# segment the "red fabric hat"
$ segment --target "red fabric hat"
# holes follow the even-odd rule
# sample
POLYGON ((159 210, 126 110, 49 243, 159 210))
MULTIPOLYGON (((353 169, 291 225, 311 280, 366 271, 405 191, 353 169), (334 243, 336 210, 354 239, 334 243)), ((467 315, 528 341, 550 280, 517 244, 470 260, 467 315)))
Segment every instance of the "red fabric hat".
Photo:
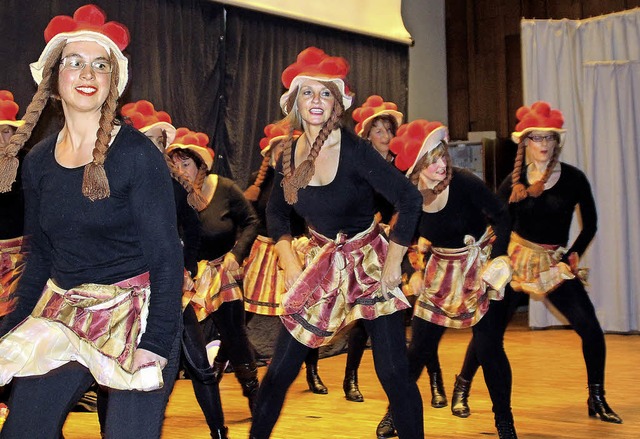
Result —
MULTIPOLYGON (((281 123, 267 125, 264 129, 265 136, 260 141, 259 145, 261 149, 261 153, 263 157, 268 153, 276 143, 288 137, 290 128, 287 122, 279 122, 281 123)), ((303 133, 297 130, 293 130, 293 138, 296 139, 303 133)))
POLYGON ((448 140, 448 129, 441 122, 418 119, 407 124, 402 125, 398 130, 396 136, 390 141, 389 148, 396 156, 394 163, 398 169, 406 173, 407 177, 411 174, 417 162, 427 153, 435 148, 443 140, 448 140))
POLYGON ((134 103, 128 103, 123 106, 121 110, 121 114, 132 122, 134 127, 143 133, 156 129, 156 128, 165 130, 167 137, 167 144, 171 144, 176 136, 176 128, 172 125, 172 121, 170 115, 164 111, 156 111, 153 104, 146 100, 140 100, 134 103))
POLYGON ((523 106, 517 110, 516 115, 519 121, 515 128, 515 130, 512 134, 512 139, 515 143, 519 143, 523 137, 530 132, 535 131, 545 131, 557 133, 560 137, 559 146, 564 144, 566 130, 562 128, 564 121, 562 113, 556 109, 552 109, 548 103, 543 101, 537 101, 529 107, 523 106))
POLYGON ((379 116, 386 114, 390 115, 395 118, 398 127, 402 124, 403 114, 397 111, 397 105, 392 102, 384 102, 382 97, 377 95, 373 95, 368 97, 361 107, 359 107, 353 111, 352 116, 357 123, 354 131, 360 136, 363 137, 364 133, 368 131, 373 119, 379 116))
POLYGON ((197 154, 206 165, 208 170, 211 170, 214 159, 214 151, 207 146, 209 142, 209 138, 205 133, 192 131, 185 127, 182 127, 177 129, 173 143, 166 149, 166 153, 169 154, 177 149, 187 149, 197 154))
POLYGON ((77 9, 72 17, 61 15, 54 17, 49 23, 44 32, 45 41, 47 44, 38 61, 30 65, 32 76, 38 85, 42 79, 44 65, 51 51, 62 41, 69 43, 80 41, 92 41, 101 45, 110 53, 114 53, 118 61, 119 71, 119 77, 118 90, 120 95, 124 90, 128 80, 128 60, 122 53, 129 43, 130 39, 129 32, 126 26, 114 21, 106 22, 106 13, 96 5, 88 4, 77 9))
POLYGON ((344 58, 330 56, 320 49, 312 46, 305 49, 298 54, 296 62, 287 67, 283 72, 281 77, 283 86, 289 90, 283 94, 280 99, 280 105, 284 113, 288 114, 289 109, 285 107, 292 91, 296 89, 303 80, 308 79, 313 79, 321 81, 333 81, 338 87, 342 96, 342 102, 346 111, 351 105, 352 101, 352 97, 347 85, 345 83, 345 79, 350 69, 349 64, 344 58))
POLYGON ((10 91, 6 90, 0 90, 0 125, 9 125, 17 128, 26 122, 23 120, 16 120, 16 117, 19 110, 18 104, 14 102, 14 96, 10 91))

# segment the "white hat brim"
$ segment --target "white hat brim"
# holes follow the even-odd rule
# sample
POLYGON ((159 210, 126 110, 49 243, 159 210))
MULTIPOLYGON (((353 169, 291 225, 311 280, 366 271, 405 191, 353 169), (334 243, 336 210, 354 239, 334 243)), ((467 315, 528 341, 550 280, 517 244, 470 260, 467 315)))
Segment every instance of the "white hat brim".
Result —
POLYGON ((155 129, 165 130, 167 137, 167 144, 170 145, 175 138, 176 132, 176 128, 169 123, 164 121, 160 121, 147 126, 141 128, 139 132, 146 133, 155 129))
POLYGON ((118 91, 120 96, 124 91, 128 81, 128 60, 113 41, 105 35, 94 31, 80 30, 82 31, 69 32, 57 34, 48 42, 39 58, 36 62, 30 64, 30 68, 33 79, 39 85, 42 80, 44 67, 47 60, 53 49, 61 42, 66 40, 67 44, 80 41, 90 41, 98 43, 110 53, 114 53, 118 61, 119 73, 118 91))
POLYGON ((392 116, 396 121, 398 128, 402 124, 403 118, 403 114, 400 112, 395 110, 385 109, 374 114, 365 119, 361 124, 361 128, 357 134, 361 137, 367 131, 367 127, 371 124, 374 119, 382 115, 388 114, 392 116))
POLYGON ((444 140, 448 141, 449 137, 448 128, 445 126, 440 126, 432 131, 425 139, 416 158, 410 168, 406 171, 406 176, 410 176, 419 160, 426 154, 434 149, 444 140))
POLYGON ((213 157, 208 149, 197 145, 187 145, 175 143, 170 145, 166 150, 166 154, 170 154, 172 152, 177 149, 186 149, 190 150, 199 156, 203 161, 207 167, 208 170, 211 170, 214 158, 213 157))
POLYGON ((287 102, 292 92, 297 89, 302 82, 306 80, 311 80, 325 82, 331 81, 337 85, 342 96, 342 103, 345 110, 346 110, 352 106, 353 97, 346 94, 345 89, 345 84, 343 80, 339 78, 299 75, 293 79, 289 88, 280 98, 280 106, 284 114, 288 114, 286 107, 287 102))

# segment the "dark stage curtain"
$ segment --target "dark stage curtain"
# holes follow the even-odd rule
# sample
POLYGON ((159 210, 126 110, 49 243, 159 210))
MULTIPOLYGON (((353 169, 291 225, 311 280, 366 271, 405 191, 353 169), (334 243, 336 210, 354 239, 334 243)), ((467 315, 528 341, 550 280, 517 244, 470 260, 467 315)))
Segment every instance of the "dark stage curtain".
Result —
MULTIPOLYGON (((130 81, 121 100, 121 104, 143 99, 153 102, 156 108, 170 113, 176 127, 185 126, 208 134, 216 154, 214 172, 232 178, 243 188, 247 186, 250 173, 258 168, 261 161, 258 145, 264 126, 281 118, 279 98, 283 91, 280 74, 304 48, 314 44, 331 55, 345 57, 351 66, 347 84, 355 94, 354 105, 344 118, 345 126, 354 127, 350 112, 372 94, 380 94, 385 100, 397 102, 400 111, 407 113, 408 47, 401 44, 223 5, 205 0, 94 0, 106 12, 108 21, 120 21, 130 29, 131 41, 125 52, 130 58, 130 81)), ((54 15, 72 15, 77 8, 90 2, 85 0, 1 0, 0 5, 0 88, 13 91, 22 116, 36 89, 27 65, 37 60, 45 45, 43 31, 54 15)), ((61 120, 52 109, 47 108, 27 147, 61 127, 61 120)))
POLYGON ((265 126, 283 117, 278 101, 284 90, 281 80, 281 73, 290 64, 294 62, 298 53, 308 46, 317 46, 332 56, 341 56, 347 59, 351 67, 350 73, 347 78, 349 87, 355 93, 353 106, 344 117, 344 126, 354 127, 351 111, 362 104, 370 94, 380 94, 385 100, 395 102, 401 112, 406 114, 408 74, 408 46, 383 40, 250 11, 238 8, 227 8, 226 81, 226 110, 225 123, 228 135, 228 148, 226 160, 230 172, 242 187, 246 186, 249 173, 258 168, 262 159, 258 145, 265 126))

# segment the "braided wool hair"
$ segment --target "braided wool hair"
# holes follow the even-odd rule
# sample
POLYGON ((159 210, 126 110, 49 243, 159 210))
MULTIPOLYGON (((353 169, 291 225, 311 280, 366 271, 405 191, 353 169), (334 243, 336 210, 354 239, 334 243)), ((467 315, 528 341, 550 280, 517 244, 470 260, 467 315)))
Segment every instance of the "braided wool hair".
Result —
MULTIPOLYGON (((66 39, 53 49, 45 63, 42 80, 23 117, 25 124, 18 128, 10 140, 9 144, 0 147, 0 192, 8 192, 16 177, 18 165, 17 154, 30 137, 49 99, 58 97, 58 90, 53 90, 51 85, 57 83, 56 75, 62 52, 66 44, 66 39)), ((85 166, 82 188, 83 195, 93 201, 109 197, 110 193, 109 184, 104 168, 104 162, 111 138, 111 133, 116 121, 115 116, 118 97, 119 67, 115 54, 110 53, 110 61, 113 68, 108 96, 103 105, 93 155, 93 161, 85 166)))
POLYGON ((511 175, 512 187, 512 191, 509 199, 509 203, 513 203, 518 202, 530 196, 536 198, 543 193, 545 184, 548 180, 559 159, 560 147, 556 145, 551 159, 546 168, 542 178, 538 181, 527 187, 520 181, 522 171, 525 166, 524 160, 526 147, 524 137, 519 141, 517 153, 514 164, 514 168, 511 175))
POLYGON ((62 51, 65 46, 65 42, 63 41, 51 51, 51 53, 45 64, 43 72, 43 78, 36 91, 22 118, 25 122, 22 126, 18 127, 8 143, 0 146, 0 192, 8 192, 16 178, 19 161, 16 156, 29 138, 43 111, 50 97, 57 94, 57 90, 51 91, 52 78, 61 57, 62 51))
POLYGON ((261 187, 264 182, 269 166, 272 148, 265 156, 262 161, 255 180, 252 185, 247 188, 244 192, 245 198, 249 201, 257 201, 260 195, 261 191, 261 187))
POLYGON ((418 187, 419 179, 421 171, 425 168, 436 162, 438 158, 443 157, 446 164, 447 173, 445 179, 441 181, 433 188, 419 189, 423 197, 423 205, 427 206, 433 202, 437 197, 441 193, 449 186, 452 176, 452 164, 446 143, 442 140, 441 144, 425 155, 417 162, 409 178, 412 184, 418 187))
MULTIPOLYGON (((288 204, 295 204, 298 200, 297 191, 302 188, 305 188, 313 176, 315 171, 315 166, 314 164, 322 146, 329 136, 332 131, 340 126, 340 119, 344 111, 341 94, 337 86, 332 81, 318 81, 329 89, 334 97, 334 104, 332 113, 330 117, 324 124, 310 149, 308 157, 297 167, 294 166, 292 154, 293 132, 296 124, 290 123, 290 130, 283 147, 283 168, 284 178, 282 183, 285 199, 288 204)), ((294 104, 289 114, 290 121, 293 122, 299 117, 297 114, 297 108, 294 104)))
POLYGON ((207 164, 193 153, 187 150, 177 150, 169 154, 164 154, 166 163, 169 167, 170 173, 173 178, 180 183, 187 192, 187 203, 198 212, 202 211, 208 206, 208 202, 202 193, 202 188, 208 172, 207 164), (198 172, 194 181, 192 183, 184 172, 174 165, 172 159, 173 155, 178 155, 181 159, 190 158, 198 165, 198 172))

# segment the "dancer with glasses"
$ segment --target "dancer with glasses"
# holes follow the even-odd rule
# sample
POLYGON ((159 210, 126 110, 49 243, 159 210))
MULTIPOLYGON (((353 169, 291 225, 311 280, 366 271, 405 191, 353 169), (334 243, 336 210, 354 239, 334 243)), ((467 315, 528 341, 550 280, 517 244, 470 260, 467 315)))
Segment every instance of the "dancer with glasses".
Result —
MULTIPOLYGON (((10 140, 15 153, 26 143, 47 101, 61 104, 64 120, 63 129, 34 146, 24 159, 22 178, 25 195, 25 232, 28 254, 25 269, 17 286, 17 308, 2 321, 0 348, 0 385, 14 379, 9 404, 11 412, 3 428, 1 437, 57 437, 69 411, 94 380, 109 392, 105 431, 106 437, 160 437, 166 405, 176 377, 180 348, 181 321, 182 254, 176 226, 176 215, 169 172, 161 153, 142 133, 116 120, 116 105, 128 81, 128 60, 122 52, 129 42, 128 28, 116 22, 105 23, 105 13, 92 4, 78 8, 73 17, 55 16, 45 31, 46 46, 38 61, 31 65, 31 73, 39 88, 26 112, 25 121, 10 140)), ((6 190, 14 179, 17 163, 9 154, 0 160, 0 189, 6 190)))

